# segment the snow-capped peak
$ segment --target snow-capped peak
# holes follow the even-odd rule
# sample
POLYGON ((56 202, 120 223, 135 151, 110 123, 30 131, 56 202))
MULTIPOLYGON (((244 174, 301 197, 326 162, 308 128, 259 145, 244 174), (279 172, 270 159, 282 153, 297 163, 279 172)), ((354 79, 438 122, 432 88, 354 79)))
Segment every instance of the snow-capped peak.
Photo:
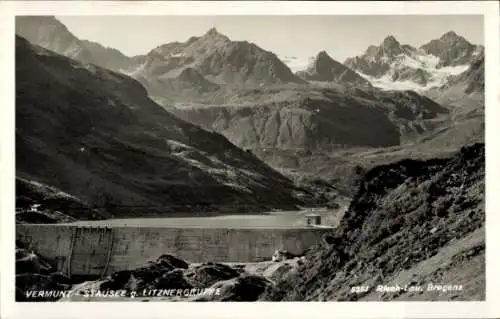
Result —
POLYGON ((363 55, 345 60, 346 65, 371 82, 373 86, 385 89, 423 91, 446 84, 450 76, 455 76, 465 71, 470 65, 474 57, 481 54, 481 46, 474 46, 452 31, 443 34, 438 40, 433 40, 419 48, 415 48, 401 43, 392 36, 387 36, 379 46, 371 45, 363 55), (452 51, 454 59, 449 59, 447 54, 442 53, 443 50, 452 51))

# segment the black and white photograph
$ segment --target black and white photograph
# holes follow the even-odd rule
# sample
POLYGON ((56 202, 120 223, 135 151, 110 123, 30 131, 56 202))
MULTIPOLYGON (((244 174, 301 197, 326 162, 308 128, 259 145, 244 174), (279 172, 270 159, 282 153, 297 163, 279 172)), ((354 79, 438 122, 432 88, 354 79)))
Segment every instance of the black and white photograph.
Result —
POLYGON ((14 17, 15 97, 14 124, 15 202, 15 257, 14 302, 243 302, 303 302, 486 301, 486 213, 485 100, 485 55, 488 50, 484 14, 400 14, 344 15, 340 14, 240 15, 221 14, 189 15, 185 15, 18 14, 14 17))

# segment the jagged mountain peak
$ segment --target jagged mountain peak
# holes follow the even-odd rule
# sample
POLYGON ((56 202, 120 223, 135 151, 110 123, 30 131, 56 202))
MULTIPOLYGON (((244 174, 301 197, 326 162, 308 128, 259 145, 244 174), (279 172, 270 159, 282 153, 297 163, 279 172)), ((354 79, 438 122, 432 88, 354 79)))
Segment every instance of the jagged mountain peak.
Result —
POLYGON ((396 38, 394 36, 390 35, 383 40, 382 45, 382 46, 387 47, 389 47, 400 46, 400 42, 396 40, 396 38))
POLYGON ((333 63, 337 63, 324 49, 317 54, 315 58, 311 59, 309 66, 318 64, 319 63, 327 63, 331 64, 333 63))
POLYGON ((203 39, 213 39, 229 41, 230 39, 225 35, 221 33, 214 27, 212 27, 200 38, 203 39))
POLYGON ((401 43, 392 35, 387 36, 379 46, 370 45, 364 54, 345 60, 344 64, 356 71, 371 81, 373 85, 381 88, 401 90, 402 89, 427 90, 433 87, 439 87, 446 83, 449 76, 454 76, 463 73, 481 51, 481 46, 473 45, 454 31, 448 31, 438 38, 432 40, 418 48, 401 43))
POLYGON ((298 76, 306 80, 321 82, 333 82, 346 85, 352 85, 369 86, 369 82, 364 79, 346 66, 330 57, 326 51, 322 50, 311 60, 306 70, 297 72, 298 76))
POLYGON ((173 95, 182 98, 190 99, 191 90, 187 87, 189 83, 194 84, 197 88, 200 83, 207 87, 213 92, 215 88, 230 86, 236 87, 241 85, 260 86, 266 84, 301 83, 305 82, 296 76, 292 72, 275 54, 247 41, 232 41, 225 35, 221 33, 215 28, 211 28, 200 37, 192 37, 185 42, 168 43, 160 46, 149 53, 145 63, 133 72, 133 76, 141 81, 143 85, 147 87, 151 95, 157 97, 159 101, 164 98, 170 99, 173 95), (176 91, 168 93, 165 89, 164 80, 173 78, 183 81, 183 87, 175 87, 176 91))
POLYGON ((219 33, 215 27, 213 27, 209 29, 206 34, 209 35, 215 35, 219 34, 219 33))
POLYGON ((319 58, 321 58, 326 57, 331 58, 325 50, 323 50, 319 52, 316 57, 319 58))
POLYGON ((479 46, 472 44, 463 37, 453 31, 449 31, 437 39, 432 40, 420 47, 420 49, 429 54, 439 57, 440 59, 438 67, 463 65, 470 64, 471 60, 476 56, 479 46))
POLYGON ((440 37, 441 40, 448 40, 452 39, 461 38, 455 31, 452 30, 447 32, 440 37))
POLYGON ((395 36, 389 35, 391 36, 386 37, 383 41, 379 48, 383 49, 382 50, 382 55, 391 57, 397 55, 398 55, 404 52, 404 50, 401 46, 400 42, 396 40, 395 36))
POLYGON ((449 31, 444 34, 438 39, 434 40, 432 40, 427 44, 422 47, 429 46, 429 43, 438 42, 442 43, 446 45, 467 46, 468 46, 472 47, 473 45, 462 36, 458 35, 455 31, 449 31))

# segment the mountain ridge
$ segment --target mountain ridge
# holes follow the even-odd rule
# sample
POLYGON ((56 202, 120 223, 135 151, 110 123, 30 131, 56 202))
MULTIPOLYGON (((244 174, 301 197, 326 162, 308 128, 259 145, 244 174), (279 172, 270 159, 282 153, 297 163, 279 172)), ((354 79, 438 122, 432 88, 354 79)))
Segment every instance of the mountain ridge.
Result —
POLYGON ((114 71, 133 68, 137 62, 135 57, 129 57, 118 50, 104 46, 96 42, 79 39, 61 22, 53 16, 16 16, 15 29, 16 27, 16 33, 26 39, 30 42, 52 51, 82 62, 94 64, 114 71))
POLYGON ((314 59, 309 65, 306 70, 295 73, 300 77, 308 81, 331 82, 348 85, 357 85, 367 87, 371 86, 368 80, 365 79, 349 68, 333 59, 323 50, 318 53, 314 59))
POLYGON ((384 89, 413 89, 419 91, 424 91, 436 87, 440 87, 446 84, 450 76, 454 76, 463 73, 472 62, 483 50, 482 45, 474 45, 451 30, 439 38, 430 41, 417 48, 409 45, 402 44, 392 36, 386 37, 379 46, 372 45, 362 54, 345 60, 343 63, 370 81, 374 86, 384 89))
POLYGON ((302 84, 306 82, 294 74, 275 54, 247 41, 233 41, 213 28, 200 37, 192 37, 185 42, 174 42, 161 45, 152 50, 146 55, 145 63, 129 74, 136 78, 152 92, 152 94, 161 98, 171 92, 162 93, 164 82, 168 79, 173 78, 182 73, 182 69, 189 68, 195 70, 207 81, 211 82, 221 87, 222 91, 237 86, 255 87, 267 85, 290 83, 302 84))
POLYGON ((221 135, 205 131, 172 115, 150 100, 144 87, 138 82, 124 75, 91 65, 84 64, 30 44, 24 38, 16 37, 16 173, 19 177, 37 181, 60 189, 87 202, 92 206, 104 207, 115 216, 135 216, 134 208, 119 208, 140 206, 141 214, 169 214, 196 211, 196 206, 202 211, 221 211, 238 207, 240 211, 268 211, 273 207, 292 208, 301 203, 294 194, 299 191, 289 180, 249 153, 237 148, 221 135))

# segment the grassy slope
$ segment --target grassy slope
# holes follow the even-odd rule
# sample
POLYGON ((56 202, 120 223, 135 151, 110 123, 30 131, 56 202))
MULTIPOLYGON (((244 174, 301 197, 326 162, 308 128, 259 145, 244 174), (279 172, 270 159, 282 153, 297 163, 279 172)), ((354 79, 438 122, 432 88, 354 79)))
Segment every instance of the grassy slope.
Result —
POLYGON ((484 248, 484 233, 473 233, 484 227, 485 214, 484 205, 484 144, 474 144, 450 158, 435 159, 424 161, 405 160, 392 164, 379 166, 367 172, 356 195, 338 228, 329 236, 325 237, 325 242, 308 255, 306 265, 296 274, 279 283, 277 288, 269 292, 265 299, 278 300, 360 300, 372 293, 370 298, 381 300, 396 298, 394 294, 388 297, 370 291, 360 294, 350 292, 352 286, 366 285, 371 287, 396 281, 403 271, 414 271, 421 274, 417 281, 424 283, 437 280, 455 280, 451 284, 472 284, 470 291, 455 296, 439 297, 449 300, 457 298, 462 300, 484 298, 484 288, 479 277, 484 276, 484 266, 481 262, 484 248), (434 257, 443 263, 430 272, 421 263, 434 257), (470 267, 474 267, 479 279, 475 282, 462 282, 470 273, 470 267), (445 264, 446 256, 452 256, 451 263, 445 264), (473 246, 473 252, 468 251, 473 246))

